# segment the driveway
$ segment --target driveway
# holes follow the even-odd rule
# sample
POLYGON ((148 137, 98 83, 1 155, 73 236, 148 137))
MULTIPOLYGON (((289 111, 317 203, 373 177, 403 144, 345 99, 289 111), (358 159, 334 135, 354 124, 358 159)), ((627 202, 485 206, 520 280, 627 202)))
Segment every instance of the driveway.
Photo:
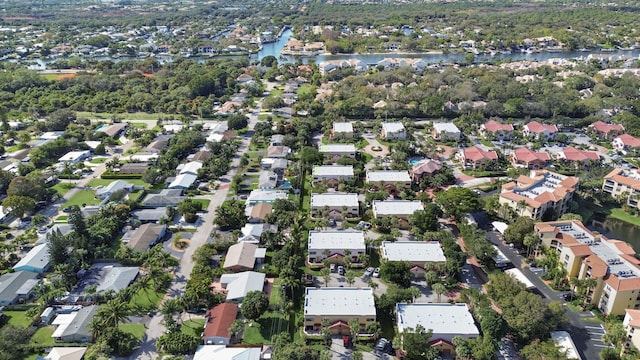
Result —
MULTIPOLYGON (((352 349, 348 349, 343 346, 343 339, 339 336, 335 336, 332 338, 332 342, 330 350, 332 360, 351 360, 352 349)), ((377 356, 370 352, 362 352, 364 360, 373 360, 382 359, 377 357, 377 356)), ((387 360, 387 357, 382 358, 387 360)))
MULTIPOLYGON (((331 273, 329 282, 328 287, 350 287, 347 282, 345 277, 336 273, 331 273)), ((373 282, 377 284, 377 287, 373 291, 375 295, 379 296, 387 292, 387 285, 378 278, 372 278, 373 282)), ((369 287, 368 282, 369 278, 355 277, 353 287, 362 288, 369 287)), ((325 287, 324 280, 322 277, 316 277, 316 284, 321 287, 325 287)))

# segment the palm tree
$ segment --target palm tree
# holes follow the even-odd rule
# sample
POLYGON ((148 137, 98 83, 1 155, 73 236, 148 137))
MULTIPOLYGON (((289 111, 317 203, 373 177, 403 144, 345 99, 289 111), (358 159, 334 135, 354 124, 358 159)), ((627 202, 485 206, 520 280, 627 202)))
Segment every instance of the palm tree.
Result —
POLYGON ((164 317, 165 326, 170 330, 177 327, 177 323, 175 319, 174 320, 174 315, 182 310, 182 305, 180 299, 167 299, 162 305, 160 310, 164 317))
POLYGON ((589 301, 591 289, 595 287, 597 284, 597 280, 593 278, 586 278, 583 280, 583 284, 585 288, 585 300, 584 307, 586 307, 588 301, 589 301))
POLYGON ((328 286, 330 279, 330 269, 327 267, 323 267, 320 272, 320 274, 324 281, 325 287, 329 287, 328 286))
POLYGON ((346 272, 345 277, 346 280, 350 287, 352 287, 355 281, 355 273, 351 270, 350 270, 346 272))
POLYGON ((446 287, 441 283, 436 283, 431 287, 434 292, 437 296, 438 298, 438 302, 441 302, 441 295, 445 293, 446 291, 446 287))
POLYGON ((427 271, 425 274, 425 279, 428 286, 432 286, 431 285, 436 283, 439 279, 439 278, 438 274, 434 271, 427 271))
POLYGON ((347 249, 346 248, 343 252, 344 256, 344 259, 343 259, 345 267, 348 268, 350 267, 351 261, 352 260, 350 256, 351 254, 351 250, 347 249))
POLYGON ((107 328, 117 328, 120 323, 126 321, 131 309, 128 303, 127 303, 117 298, 109 301, 105 304, 98 308, 98 310, 92 322, 92 330, 94 334, 99 334, 107 328))
POLYGON ((375 291, 375 289, 377 289, 379 285, 374 281, 372 280, 374 279, 369 279, 367 283, 367 284, 371 289, 375 291))

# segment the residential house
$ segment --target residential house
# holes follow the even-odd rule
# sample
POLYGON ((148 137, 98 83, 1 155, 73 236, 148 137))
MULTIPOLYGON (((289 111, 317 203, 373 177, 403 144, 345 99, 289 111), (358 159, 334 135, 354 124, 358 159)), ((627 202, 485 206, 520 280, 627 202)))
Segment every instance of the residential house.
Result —
POLYGON ((358 194, 354 193, 331 193, 315 194, 311 194, 311 213, 312 217, 323 217, 322 212, 326 211, 328 216, 335 219, 341 219, 344 212, 347 217, 355 216, 359 216, 359 207, 358 194))
POLYGON ((223 303, 207 310, 205 314, 205 326, 201 337, 205 345, 229 345, 231 342, 232 335, 229 330, 236 319, 239 309, 238 304, 232 303, 223 303))
POLYGON ((526 147, 522 147, 517 149, 511 153, 509 158, 512 165, 516 167, 523 167, 532 170, 542 169, 550 165, 551 158, 549 154, 545 152, 535 152, 526 147))
POLYGON ((153 208, 141 209, 132 211, 130 216, 134 219, 138 220, 142 223, 156 223, 163 218, 167 218, 167 207, 155 207, 153 208))
POLYGON ((83 360, 86 352, 88 348, 86 347, 53 347, 49 352, 42 360, 83 360))
POLYGON ((523 135, 526 137, 532 137, 538 140, 549 140, 553 139, 558 132, 558 128, 552 124, 550 125, 542 124, 536 121, 533 121, 523 126, 523 135))
POLYGON ((169 147, 169 141, 172 136, 173 135, 160 135, 146 147, 145 146, 144 152, 149 153, 155 154, 159 154, 161 153, 169 147))
POLYGON ((159 193, 155 194, 149 194, 145 197, 141 203, 143 207, 153 208, 158 207, 167 207, 171 206, 175 207, 186 199, 186 197, 181 195, 183 190, 179 189, 162 189, 159 193))
POLYGON ((192 156, 190 159, 192 161, 199 161, 204 163, 210 159, 212 155, 213 154, 209 151, 205 150, 201 150, 192 155, 194 156, 192 156))
POLYGON ((165 235, 167 230, 167 226, 163 224, 146 223, 137 228, 133 233, 129 240, 126 244, 128 247, 138 251, 145 251, 159 242, 165 235))
POLYGON ((351 179, 354 177, 354 169, 352 165, 322 165, 320 166, 314 166, 312 172, 313 178, 313 182, 326 182, 329 187, 337 187, 339 184, 351 179))
POLYGON ((625 309, 625 315, 623 321, 623 326, 627 334, 626 341, 626 346, 632 345, 635 349, 640 350, 640 310, 636 309, 625 309))
POLYGON ((127 125, 127 123, 117 123, 107 126, 102 126, 96 131, 102 132, 108 136, 111 137, 118 137, 123 134, 126 129, 127 125))
MULTIPOLYGON (((93 336, 91 329, 91 323, 97 311, 98 307, 97 305, 92 305, 90 306, 84 307, 75 313, 69 323, 59 325, 52 335, 56 342, 71 343, 81 343, 92 342, 93 336)), ((55 325, 57 319, 53 321, 55 325)))
POLYGON ((18 271, 16 272, 6 273, 0 277, 0 306, 12 305, 13 304, 30 299, 36 286, 39 282, 37 273, 28 271, 18 271))
POLYGON ((432 135, 435 140, 444 141, 459 141, 462 135, 461 131, 458 129, 456 125, 451 122, 444 123, 434 123, 433 128, 432 135))
POLYGON ((401 122, 390 122, 388 123, 383 123, 382 126, 381 135, 384 139, 391 140, 406 140, 407 136, 406 130, 404 126, 401 122))
POLYGON ((213 360, 211 359, 220 360, 264 360, 268 358, 261 356, 263 350, 259 347, 228 347, 225 345, 201 345, 197 348, 192 360, 213 360))
POLYGON ((119 175, 120 174, 143 174, 148 170, 149 166, 149 164, 145 163, 127 163, 122 165, 121 165, 118 170, 119 175))
POLYGON ((596 152, 590 151, 586 151, 580 150, 570 146, 562 149, 556 156, 557 160, 563 164, 570 165, 576 168, 581 168, 588 167, 597 163, 599 164, 600 156, 596 152))
POLYGON ((355 158, 356 152, 356 148, 354 144, 327 144, 325 145, 321 145, 319 149, 320 153, 322 153, 325 159, 330 159, 335 160, 340 158, 345 157, 355 158))
POLYGON ((560 217, 567 211, 569 202, 573 199, 573 195, 577 187, 579 180, 577 177, 572 177, 542 170, 540 171, 532 171, 529 177, 522 175, 514 182, 510 182, 503 185, 499 198, 499 203, 510 208, 520 216, 527 216, 534 220, 541 220, 543 217, 553 219, 560 217))
POLYGON ((18 263, 13 266, 13 271, 27 271, 39 274, 46 272, 49 268, 50 262, 49 248, 47 243, 37 245, 30 250, 18 263))
POLYGON ((332 132, 332 138, 347 138, 349 139, 354 137, 354 129, 351 123, 349 122, 335 122, 333 123, 332 132))
POLYGON ((333 334, 337 334, 350 335, 350 330, 349 321, 353 319, 357 319, 360 326, 360 332, 364 332, 367 326, 376 321, 376 310, 372 288, 327 287, 305 288, 304 315, 304 332, 311 335, 319 335, 319 332, 325 319, 329 321, 329 328, 333 334))
POLYGON ((138 152, 138 153, 130 155, 127 159, 129 161, 133 162, 150 163, 154 162, 158 159, 159 155, 159 154, 155 153, 143 152, 138 152))
POLYGON ((281 145, 278 146, 272 145, 267 148, 265 156, 267 158, 284 158, 288 157, 291 153, 291 149, 289 147, 281 145))
POLYGON ((610 194, 614 198, 619 199, 623 199, 627 205, 635 208, 639 208, 640 196, 640 172, 636 170, 618 168, 613 170, 604 177, 603 187, 602 188, 603 192, 610 194))
POLYGON ((275 203, 277 199, 288 199, 288 192, 283 190, 269 190, 255 189, 249 194, 246 201, 247 205, 253 205, 262 203, 273 204, 275 203))
POLYGON ((372 170, 366 171, 365 179, 365 183, 369 185, 370 189, 381 190, 383 189, 389 192, 394 192, 398 190, 397 187, 409 188, 411 184, 411 178, 408 171, 381 170, 377 171, 372 170))
POLYGON ((381 258, 386 261, 404 261, 409 262, 411 266, 410 270, 415 277, 423 277, 426 272, 425 267, 425 263, 443 263, 447 261, 440 243, 436 241, 399 241, 393 242, 383 241, 380 248, 381 254, 381 258))
POLYGON ((268 190, 276 188, 278 184, 278 176, 275 172, 271 171, 263 170, 262 172, 261 170, 258 180, 258 187, 259 189, 268 190))
POLYGON ((177 170, 178 174, 182 175, 183 174, 187 174, 198 175, 199 170, 203 167, 203 163, 199 161, 192 161, 185 164, 180 164, 176 170, 177 170))
POLYGON ((456 155, 456 159, 462 164, 465 169, 472 169, 474 170, 481 169, 483 170, 495 167, 496 163, 498 159, 498 155, 496 151, 492 150, 485 150, 478 146, 473 146, 468 148, 460 149, 456 155))
POLYGON ((594 135, 598 138, 603 139, 612 139, 617 136, 624 134, 625 130, 624 126, 620 124, 612 124, 606 123, 602 121, 597 121, 588 126, 588 131, 594 135))
POLYGON ((225 259, 223 267, 226 271, 238 272, 250 270, 253 270, 257 264, 263 263, 266 253, 266 249, 257 247, 258 245, 246 242, 240 242, 229 247, 225 259))
POLYGON ((248 223, 241 228, 241 236, 238 240, 238 242, 249 242, 258 244, 263 234, 268 232, 273 233, 277 233, 277 225, 248 223))
POLYGON ((176 189, 185 190, 190 188, 196 183, 197 179, 197 175, 196 175, 190 173, 178 174, 173 181, 171 181, 167 187, 169 189, 176 189))
POLYGON ((261 165, 263 170, 270 170, 275 172, 280 175, 282 175, 288 166, 288 160, 280 158, 262 158, 261 161, 261 165))
POLYGON ((124 267, 108 265, 96 269, 96 271, 91 272, 90 277, 83 279, 87 285, 96 285, 96 293, 99 294, 111 291, 117 293, 121 290, 129 286, 137 277, 139 273, 139 267, 124 267))
POLYGON ((453 344, 453 338, 458 337, 469 339, 481 337, 479 331, 471 314, 467 304, 461 303, 452 304, 446 303, 398 303, 395 310, 396 316, 396 325, 400 334, 406 331, 414 331, 420 326, 427 330, 431 330, 430 344, 446 357, 455 357, 455 347, 453 344))
POLYGON ((243 272, 230 274, 223 274, 220 278, 220 283, 226 294, 226 301, 240 303, 249 291, 263 291, 265 282, 266 274, 250 271, 243 272))
POLYGON ((410 175, 413 182, 419 183, 423 176, 432 176, 439 172, 442 167, 442 163, 440 161, 429 159, 425 159, 415 163, 410 171, 410 175))
POLYGON ((536 223, 534 229, 544 245, 558 252, 560 265, 566 270, 568 278, 586 279, 590 278, 595 280, 595 285, 585 290, 589 302, 598 308, 603 314, 616 316, 624 315, 626 309, 640 309, 640 260, 635 257, 635 252, 629 244, 622 241, 609 239, 600 234, 591 232, 583 223, 577 220, 560 221, 536 223))
POLYGON ((400 220, 407 220, 416 211, 424 210, 424 207, 421 201, 417 200, 413 201, 407 200, 387 200, 381 201, 377 200, 373 200, 372 204, 373 216, 377 219, 388 217, 395 217, 400 220))
POLYGON ((261 223, 265 221, 268 215, 272 213, 273 209, 273 205, 265 203, 261 203, 253 206, 250 213, 248 217, 248 223, 261 223))
POLYGON ((612 143, 614 150, 618 151, 625 155, 627 154, 636 155, 640 154, 640 138, 637 138, 628 134, 622 134, 614 139, 612 143))
POLYGON ((364 235, 363 231, 344 231, 340 230, 318 231, 313 230, 309 232, 308 241, 308 256, 307 260, 309 264, 322 264, 325 259, 332 263, 336 263, 343 264, 345 256, 349 255, 352 263, 359 262, 359 256, 364 255, 366 251, 364 235))
POLYGON ((58 159, 58 162, 63 163, 73 164, 77 164, 91 157, 91 153, 88 149, 84 151, 72 151, 67 153, 63 156, 58 159))
POLYGON ((95 197, 99 199, 107 199, 111 197, 115 193, 121 191, 131 192, 134 188, 134 185, 124 180, 115 180, 110 183, 106 186, 102 187, 99 187, 96 191, 95 197))
POLYGON ((512 124, 504 124, 497 122, 493 120, 489 120, 489 121, 481 125, 479 132, 485 139, 490 140, 495 140, 499 141, 506 140, 510 140, 513 134, 514 128, 512 124))
POLYGON ((284 135, 280 134, 273 134, 270 139, 270 146, 283 146, 284 139, 284 135))

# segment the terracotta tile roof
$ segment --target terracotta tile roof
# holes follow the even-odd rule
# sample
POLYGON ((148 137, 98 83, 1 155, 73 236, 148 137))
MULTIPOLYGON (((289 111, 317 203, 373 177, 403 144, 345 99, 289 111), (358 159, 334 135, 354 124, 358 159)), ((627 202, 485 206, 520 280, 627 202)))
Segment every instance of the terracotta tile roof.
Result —
POLYGON ((475 162, 479 161, 488 160, 497 160, 498 156, 496 151, 486 151, 476 146, 474 146, 469 148, 465 148, 463 151, 465 159, 470 160, 475 162))
POLYGON ((613 170, 605 176, 605 179, 609 179, 619 184, 625 185, 636 189, 640 190, 640 181, 630 177, 624 176, 624 170, 619 168, 613 170))
POLYGON ((610 239, 609 242, 615 244, 618 249, 624 254, 633 255, 636 253, 634 249, 627 243, 623 241, 610 239))
POLYGON ((621 278, 614 274, 610 274, 605 280, 606 283, 617 291, 626 291, 640 289, 640 277, 630 278, 621 278))
POLYGON ((553 133, 558 132, 558 128, 554 125, 548 125, 542 124, 536 121, 533 121, 525 125, 528 129, 530 132, 537 133, 541 133, 545 131, 545 130, 550 132, 553 133))
POLYGON ((502 124, 497 122, 493 120, 490 120, 483 125, 485 130, 491 132, 503 131, 507 132, 512 131, 514 130, 513 125, 509 124, 502 124))
POLYGON ((608 265, 604 261, 594 254, 586 257, 583 262, 587 264, 591 267, 591 277, 596 278, 602 278, 606 276, 608 269, 608 265))
POLYGON ((640 328, 640 310, 632 309, 625 309, 626 314, 628 314, 631 320, 630 319, 629 325, 635 328, 640 328))
POLYGON ((412 169, 412 173, 418 175, 425 173, 429 174, 433 174, 433 173, 438 171, 442 168, 442 164, 438 161, 429 159, 423 160, 415 164, 412 169))
POLYGON ((238 304, 230 303, 222 303, 208 310, 205 315, 206 322, 202 337, 205 338, 215 337, 230 338, 231 336, 229 329, 235 320, 238 312, 238 304))
POLYGON ((601 121, 597 121, 588 126, 596 130, 598 132, 602 133, 607 134, 612 131, 620 132, 625 131, 625 127, 619 124, 609 124, 601 121))
POLYGON ((597 153, 590 151, 584 151, 577 149, 573 147, 566 147, 561 152, 563 158, 570 161, 578 161, 582 162, 594 160, 596 161, 600 159, 599 155, 597 153))
POLYGON ((628 134, 623 134, 618 137, 619 141, 622 142, 623 145, 631 147, 640 147, 640 139, 634 137, 628 134))
POLYGON ((577 257, 584 257, 592 255, 592 253, 588 245, 579 243, 577 244, 571 244, 565 245, 570 248, 572 253, 577 257))
POLYGON ((540 161, 549 161, 550 157, 548 153, 542 152, 535 152, 525 147, 516 149, 513 153, 513 156, 516 161, 523 161, 529 163, 537 160, 540 161))

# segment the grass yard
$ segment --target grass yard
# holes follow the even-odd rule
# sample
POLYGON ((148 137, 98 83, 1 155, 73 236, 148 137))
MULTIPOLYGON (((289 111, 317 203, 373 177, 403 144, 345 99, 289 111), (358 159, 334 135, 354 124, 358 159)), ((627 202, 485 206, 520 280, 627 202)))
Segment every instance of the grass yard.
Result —
POLYGON ((146 330, 144 324, 134 323, 126 323, 118 325, 119 329, 124 332, 132 334, 138 339, 139 339, 141 342, 143 338, 146 330))
POLYGON ((68 216, 66 215, 60 215, 62 216, 58 216, 54 221, 56 223, 66 223, 68 220, 68 216))
POLYGON ((211 201, 212 200, 206 199, 193 199, 191 200, 195 203, 201 203, 202 205, 202 210, 206 210, 208 207, 211 201))
POLYGON ((7 318, 7 324, 11 325, 18 326, 25 328, 31 325, 32 319, 27 316, 27 311, 10 311, 2 311, 7 318))
POLYGON ((270 305, 280 305, 282 301, 281 293, 280 288, 282 282, 281 278, 276 278, 274 281, 271 291, 270 297, 269 301, 270 305))
MULTIPOLYGON (((88 184, 89 187, 106 186, 115 181, 117 180, 115 179, 92 179, 88 184)), ((141 186, 148 187, 151 185, 147 183, 140 179, 122 179, 136 186, 141 186)))
POLYGON ((610 216, 617 219, 621 220, 636 226, 640 226, 640 217, 635 216, 628 213, 623 210, 624 209, 618 208, 612 208, 611 211, 610 216))
POLYGON ((59 182, 53 186, 52 187, 57 193, 58 195, 62 196, 75 186, 74 184, 65 182, 59 182))
POLYGON ((46 345, 54 345, 54 340, 51 336, 55 330, 54 326, 49 325, 49 326, 40 327, 34 334, 31 338, 30 341, 31 344, 46 345))
POLYGON ((139 308, 150 309, 156 309, 160 301, 164 295, 164 293, 159 293, 153 290, 154 284, 153 279, 149 285, 149 289, 141 289, 136 292, 132 297, 129 303, 139 308))
POLYGON ((134 192, 129 194, 128 196, 131 201, 137 201, 139 198, 143 193, 143 191, 139 190, 138 190, 134 192))
POLYGON ((92 158, 90 161, 90 163, 97 164, 101 164, 107 161, 108 159, 108 157, 95 157, 97 158, 92 158))
POLYGON ((268 312, 256 321, 250 322, 245 325, 243 341, 244 344, 261 344, 270 343, 273 336, 282 332, 288 331, 288 322, 284 314, 277 312, 268 312))
POLYGON ((81 190, 77 193, 62 206, 67 207, 76 205, 80 206, 87 205, 96 205, 100 204, 101 200, 95 198, 95 192, 91 190, 81 190))
POLYGON ((200 337, 203 331, 204 327, 204 319, 199 319, 195 320, 188 320, 183 322, 181 329, 180 329, 182 333, 189 334, 199 337, 200 337))
POLYGON ((41 354, 33 354, 27 357, 25 360, 36 360, 41 356, 45 357, 44 356, 47 354, 43 353, 41 354))

